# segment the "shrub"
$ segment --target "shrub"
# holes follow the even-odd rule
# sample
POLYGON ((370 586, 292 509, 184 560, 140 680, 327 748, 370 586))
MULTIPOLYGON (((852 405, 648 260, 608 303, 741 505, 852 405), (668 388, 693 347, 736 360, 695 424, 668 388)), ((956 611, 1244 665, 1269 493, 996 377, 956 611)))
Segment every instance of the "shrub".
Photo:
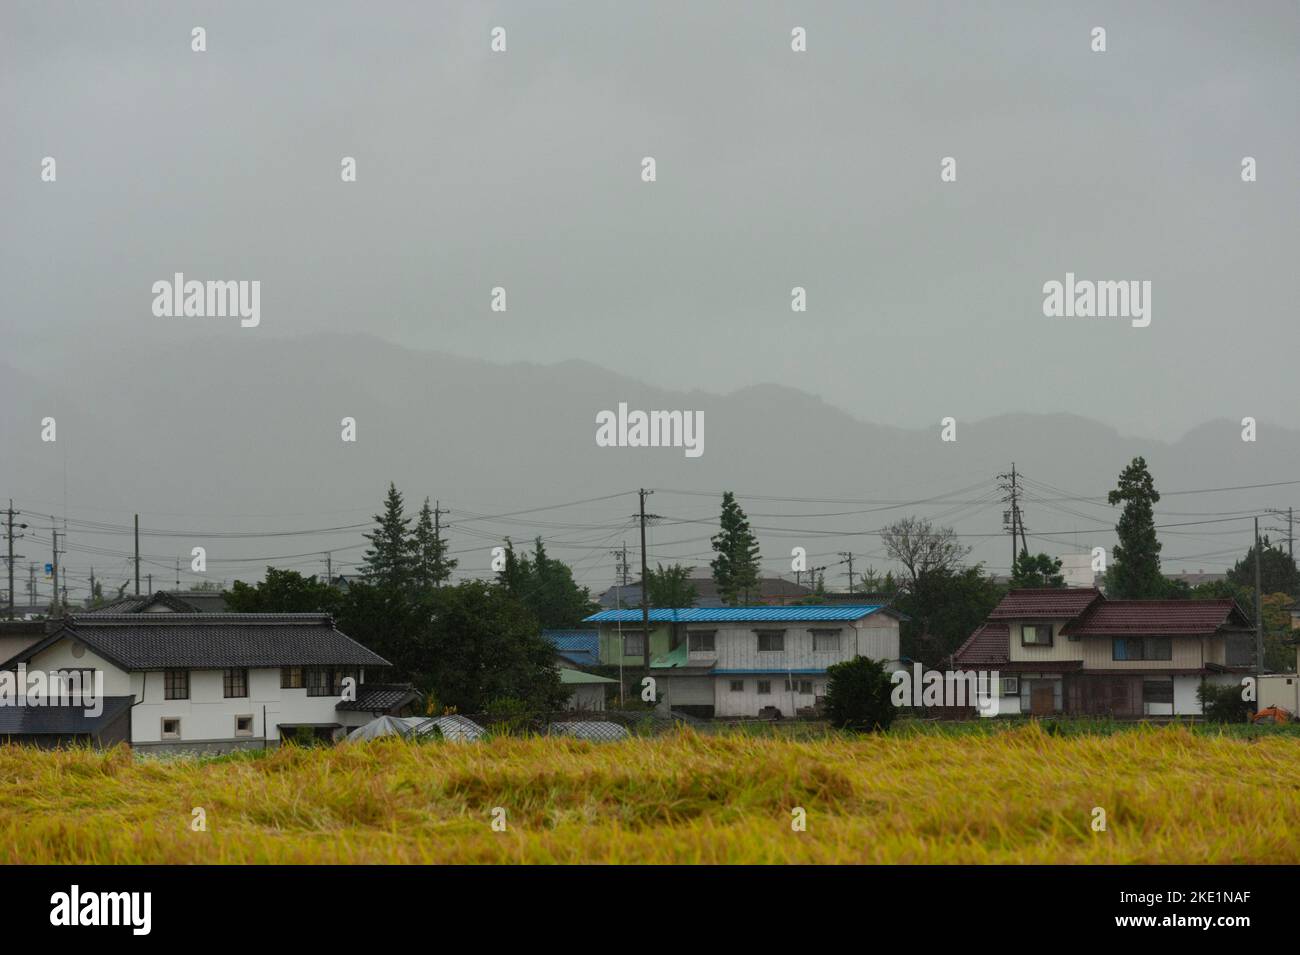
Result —
POLYGON ((1222 685, 1202 681, 1198 689, 1198 699, 1201 704, 1204 718, 1208 721, 1222 723, 1239 723, 1247 721, 1255 705, 1242 699, 1242 687, 1234 684, 1222 685))
POLYGON ((827 718, 836 728, 872 731, 884 731, 890 727, 896 712, 891 700, 892 682, 883 662, 863 657, 857 658, 830 666, 827 671, 829 678, 825 703, 827 718))

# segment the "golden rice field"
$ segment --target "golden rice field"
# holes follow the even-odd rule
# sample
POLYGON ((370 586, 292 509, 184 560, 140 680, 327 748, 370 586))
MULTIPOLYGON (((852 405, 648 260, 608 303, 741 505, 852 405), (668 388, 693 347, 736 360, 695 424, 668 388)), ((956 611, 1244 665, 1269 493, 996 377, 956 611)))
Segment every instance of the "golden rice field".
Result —
POLYGON ((1030 724, 990 735, 909 735, 803 740, 686 732, 616 743, 501 738, 480 744, 381 742, 319 750, 288 748, 255 758, 204 760, 134 758, 130 752, 44 752, 0 746, 0 858, 10 863, 1288 863, 1300 862, 1300 737, 1278 735, 1249 741, 1173 727, 1140 729, 1099 736, 1053 736, 1030 724), (793 808, 806 810, 806 831, 792 831, 793 808), (1106 832, 1093 831, 1094 806, 1106 811, 1106 832), (505 809, 505 831, 492 831, 493 808, 505 809), (204 809, 206 832, 192 829, 195 806, 204 809))

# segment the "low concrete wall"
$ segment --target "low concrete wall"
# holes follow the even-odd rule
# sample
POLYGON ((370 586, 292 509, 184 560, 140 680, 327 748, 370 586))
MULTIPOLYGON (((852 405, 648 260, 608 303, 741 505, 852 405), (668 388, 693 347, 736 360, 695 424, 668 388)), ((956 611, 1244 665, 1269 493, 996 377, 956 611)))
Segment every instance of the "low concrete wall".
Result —
POLYGON ((278 740, 242 739, 193 741, 141 742, 132 744, 132 748, 141 753, 147 754, 151 753, 215 755, 241 750, 276 749, 280 744, 278 740))

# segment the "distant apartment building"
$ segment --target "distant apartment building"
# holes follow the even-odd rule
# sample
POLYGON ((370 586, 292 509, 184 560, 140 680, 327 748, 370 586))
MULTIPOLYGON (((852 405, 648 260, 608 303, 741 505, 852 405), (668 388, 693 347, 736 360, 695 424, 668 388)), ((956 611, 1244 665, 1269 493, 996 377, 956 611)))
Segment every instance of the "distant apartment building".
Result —
POLYGON ((641 666, 644 641, 649 639, 652 658, 650 674, 655 680, 659 705, 704 717, 789 717, 814 706, 825 693, 828 666, 862 656, 884 661, 891 671, 899 665, 899 614, 884 605, 767 606, 651 609, 649 635, 643 630, 640 610, 604 610, 583 621, 599 628, 601 663, 641 666))

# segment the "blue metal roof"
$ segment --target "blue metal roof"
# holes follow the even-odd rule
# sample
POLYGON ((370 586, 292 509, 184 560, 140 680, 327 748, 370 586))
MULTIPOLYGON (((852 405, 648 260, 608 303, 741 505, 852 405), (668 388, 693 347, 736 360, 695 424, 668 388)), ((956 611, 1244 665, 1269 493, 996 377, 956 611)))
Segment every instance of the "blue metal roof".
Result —
MULTIPOLYGON (((823 622, 856 620, 881 610, 883 605, 808 605, 804 606, 768 606, 701 608, 653 608, 648 612, 652 623, 728 623, 759 622, 823 622)), ((586 623, 635 623, 642 621, 642 611, 638 609, 603 610, 584 619, 586 623)))
POLYGON ((599 630, 579 630, 551 629, 542 631, 542 636, 554 645, 558 654, 579 665, 594 666, 599 664, 599 630))

